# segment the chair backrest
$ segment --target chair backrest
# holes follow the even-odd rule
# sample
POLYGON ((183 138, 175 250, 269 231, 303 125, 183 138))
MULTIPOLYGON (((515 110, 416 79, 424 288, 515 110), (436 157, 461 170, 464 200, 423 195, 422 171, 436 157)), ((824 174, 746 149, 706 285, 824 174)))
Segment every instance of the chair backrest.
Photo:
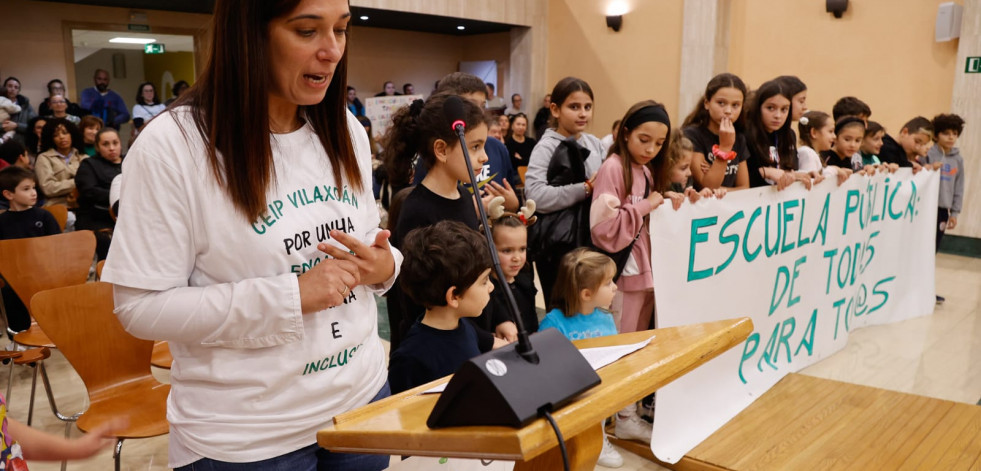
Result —
POLYGON ((6 240, 0 241, 0 273, 26 306, 30 307, 30 300, 37 292, 60 287, 85 283, 95 255, 95 236, 91 231, 86 230, 33 238, 6 240))
POLYGON ((43 208, 53 215, 59 226, 63 232, 67 223, 68 211, 68 207, 63 204, 53 204, 55 205, 44 206, 43 208))
POLYGON ((96 265, 96 275, 97 279, 101 280, 101 277, 103 269, 105 264, 105 260, 100 260, 96 265))
POLYGON ((154 341, 137 339, 125 331, 114 313, 112 284, 101 282, 93 282, 43 291, 35 295, 31 302, 32 311, 38 324, 63 354, 84 382, 91 398, 95 399, 108 388, 151 375, 150 362, 154 341))
POLYGON ((518 167, 518 173, 522 184, 524 185, 527 171, 527 166, 520 166, 522 167, 518 167))

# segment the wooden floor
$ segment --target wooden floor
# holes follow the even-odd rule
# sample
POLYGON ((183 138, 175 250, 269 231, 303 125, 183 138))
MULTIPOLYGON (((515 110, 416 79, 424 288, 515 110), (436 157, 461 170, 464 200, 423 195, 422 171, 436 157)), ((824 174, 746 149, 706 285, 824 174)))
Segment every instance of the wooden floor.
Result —
POLYGON ((919 469, 934 470, 981 469, 981 406, 874 388, 798 374, 792 373, 687 455, 696 461, 725 469, 744 470, 766 470, 803 469, 814 470, 880 470, 919 469))
MULTIPOLYGON (((803 374, 976 405, 981 398, 981 289, 981 260, 940 254, 937 260, 937 292, 947 298, 946 304, 937 307, 934 315, 890 325, 864 328, 851 333, 848 346, 833 356, 804 370, 803 374)), ((84 388, 80 380, 56 351, 49 362, 53 387, 62 409, 69 412, 83 411, 86 405, 84 388)), ((123 470, 167 470, 167 436, 152 439, 126 441, 123 450, 123 470)), ((10 416, 25 421, 31 371, 26 368, 16 368, 14 375, 14 386, 10 401, 10 416)), ((43 397, 39 394, 35 422, 39 428, 54 433, 63 433, 64 427, 53 417, 43 397)), ((67 469, 78 471, 103 471, 112 468, 111 452, 107 451, 88 460, 71 463, 67 469)), ((619 469, 626 471, 664 469, 640 457, 624 451, 625 465, 619 469)), ((31 471, 58 470, 60 464, 30 462, 31 471)), ((5 389, 8 369, 4 366, 0 371, 0 387, 5 389)), ((158 371, 158 378, 165 382, 169 377, 166 371, 158 371)))

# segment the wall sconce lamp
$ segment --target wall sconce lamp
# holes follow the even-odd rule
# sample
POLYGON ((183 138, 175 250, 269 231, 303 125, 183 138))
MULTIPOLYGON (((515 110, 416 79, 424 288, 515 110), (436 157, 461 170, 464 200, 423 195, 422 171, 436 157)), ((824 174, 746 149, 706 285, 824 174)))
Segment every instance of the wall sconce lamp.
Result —
POLYGON ((623 15, 607 15, 606 18, 606 25, 610 28, 612 28, 614 32, 619 32, 622 25, 623 19, 623 15))
POLYGON ((826 10, 828 13, 832 13, 835 18, 840 19, 848 8, 848 0, 826 0, 826 10))

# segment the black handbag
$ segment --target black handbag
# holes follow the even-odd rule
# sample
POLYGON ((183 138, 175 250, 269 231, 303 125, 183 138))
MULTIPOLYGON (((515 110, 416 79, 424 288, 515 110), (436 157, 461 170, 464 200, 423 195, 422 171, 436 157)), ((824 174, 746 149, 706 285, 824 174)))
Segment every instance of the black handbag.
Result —
MULTIPOLYGON (((529 228, 529 248, 536 260, 541 260, 555 258, 551 255, 562 255, 575 248, 592 245, 589 227, 589 216, 590 200, 586 199, 567 208, 549 213, 538 213, 538 222, 529 228)), ((590 154, 590 150, 579 145, 574 138, 570 137, 562 141, 553 154, 547 170, 547 185, 559 187, 587 181, 585 162, 590 154)))
MULTIPOLYGON (((594 250, 607 255, 613 260, 616 266, 616 271, 613 280, 617 281, 621 275, 630 256, 633 247, 643 232, 644 224, 642 224, 640 229, 633 239, 625 248, 613 253, 608 252, 592 243, 593 250, 594 250)), ((645 177, 645 189, 644 198, 648 197, 650 193, 650 181, 645 177)), ((647 221, 647 217, 645 217, 645 225, 647 221)))

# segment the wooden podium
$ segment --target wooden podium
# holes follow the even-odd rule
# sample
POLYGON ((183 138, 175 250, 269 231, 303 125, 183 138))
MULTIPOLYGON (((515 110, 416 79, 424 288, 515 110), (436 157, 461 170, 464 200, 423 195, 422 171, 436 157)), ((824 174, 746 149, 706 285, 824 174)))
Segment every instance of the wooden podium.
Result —
MULTIPOLYGON (((465 458, 516 461, 515 471, 561 469, 562 459, 552 427, 543 419, 537 419, 521 429, 497 426, 478 426, 429 429, 425 423, 437 400, 437 395, 420 393, 448 380, 449 376, 334 417, 333 425, 317 433, 318 445, 332 451, 383 454, 465 458)), ((745 340, 754 328, 749 317, 699 324, 631 333, 578 341, 574 344, 580 348, 633 344, 655 335, 654 340, 645 347, 599 370, 602 383, 581 395, 553 414, 566 441, 571 470, 593 470, 602 447, 601 421, 745 340)))

